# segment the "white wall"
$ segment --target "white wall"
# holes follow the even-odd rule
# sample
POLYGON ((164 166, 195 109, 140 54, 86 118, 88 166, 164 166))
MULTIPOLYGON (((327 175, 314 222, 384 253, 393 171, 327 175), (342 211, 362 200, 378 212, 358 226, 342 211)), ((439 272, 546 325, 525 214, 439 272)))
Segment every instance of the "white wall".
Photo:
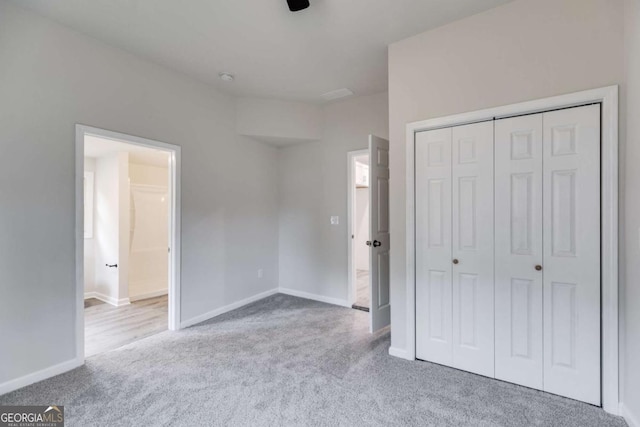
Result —
MULTIPOLYGON (((84 239, 84 275, 85 293, 94 292, 95 284, 95 235, 93 233, 91 238, 84 239)), ((94 194, 95 192, 95 167, 96 163, 95 158, 85 157, 84 160, 84 171, 94 173, 94 194)), ((95 212, 95 196, 92 208, 95 212)), ((94 228, 94 233, 95 233, 95 226, 94 228)))
POLYGON ((236 103, 236 126, 238 134, 249 136, 278 145, 284 145, 295 142, 301 142, 319 140, 322 135, 322 110, 320 106, 298 102, 253 98, 239 98, 236 103))
POLYGON ((630 426, 640 426, 640 262, 640 179, 640 171, 637 166, 640 161, 640 0, 625 0, 625 57, 626 90, 623 99, 627 101, 626 112, 629 119, 626 123, 626 150, 621 153, 625 166, 622 174, 625 204, 624 221, 623 246, 624 262, 621 276, 625 282, 625 288, 621 295, 622 307, 625 311, 621 330, 624 343, 621 359, 623 366, 623 371, 621 388, 625 414, 629 421, 630 426))
POLYGON ((128 152, 120 152, 96 159, 95 185, 94 236, 95 265, 94 269, 95 277, 94 291, 103 299, 111 303, 128 303, 129 236, 129 211, 128 152), (117 269, 106 265, 117 264, 117 269))
POLYGON ((4 206, 0 211, 0 320, 0 384, 75 358, 75 196, 74 187, 75 123, 80 123, 182 146, 182 321, 190 319, 278 286, 277 261, 277 149, 235 134, 235 100, 181 75, 80 34, 0 0, 0 146, 8 160, 0 170, 0 192, 4 206), (264 268, 264 277, 258 280, 257 269, 264 268))
POLYGON ((393 44, 389 49, 389 81, 391 152, 391 327, 392 346, 401 350, 406 347, 406 310, 414 308, 406 306, 405 285, 405 125, 411 122, 615 84, 623 82, 622 60, 623 56, 623 2, 616 0, 517 0, 508 4, 393 44))
POLYGON ((279 245, 280 287, 333 299, 346 305, 348 296, 348 280, 347 257, 348 246, 347 217, 347 203, 348 173, 347 152, 367 148, 369 133, 384 137, 388 137, 388 102, 387 93, 355 98, 326 106, 323 110, 324 124, 323 136, 321 141, 280 148, 279 157, 280 226, 279 245), (330 225, 330 218, 333 214, 339 216, 340 222, 337 226, 330 225))
POLYGON ((355 247, 355 265, 357 270, 369 270, 369 248, 366 244, 366 241, 369 240, 369 215, 370 205, 368 188, 356 188, 355 193, 355 203, 356 207, 355 212, 355 237, 354 241, 355 247))
POLYGON ((168 187, 169 183, 169 171, 168 167, 161 167, 156 165, 144 164, 129 162, 129 176, 131 184, 136 184, 160 186, 168 187))

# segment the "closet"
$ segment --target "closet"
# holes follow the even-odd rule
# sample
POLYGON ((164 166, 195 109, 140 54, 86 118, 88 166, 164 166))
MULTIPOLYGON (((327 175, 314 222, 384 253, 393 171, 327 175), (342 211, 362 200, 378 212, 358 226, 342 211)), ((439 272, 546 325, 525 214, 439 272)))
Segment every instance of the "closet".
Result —
POLYGON ((416 358, 425 360, 600 405, 600 104, 584 106, 420 132, 415 135, 416 295, 416 358))

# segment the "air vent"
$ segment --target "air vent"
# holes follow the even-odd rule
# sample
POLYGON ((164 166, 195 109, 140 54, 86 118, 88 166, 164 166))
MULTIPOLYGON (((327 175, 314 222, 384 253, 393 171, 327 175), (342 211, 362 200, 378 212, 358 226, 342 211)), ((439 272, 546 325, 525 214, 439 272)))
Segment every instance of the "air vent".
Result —
POLYGON ((329 101, 338 99, 350 96, 354 94, 352 91, 346 88, 341 88, 343 89, 339 89, 325 93, 325 94, 321 95, 321 98, 326 101, 329 101))

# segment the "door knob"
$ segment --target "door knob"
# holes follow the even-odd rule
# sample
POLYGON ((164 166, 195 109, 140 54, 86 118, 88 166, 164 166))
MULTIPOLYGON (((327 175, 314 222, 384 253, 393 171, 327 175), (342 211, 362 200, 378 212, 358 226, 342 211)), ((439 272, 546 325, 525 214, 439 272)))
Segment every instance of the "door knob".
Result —
POLYGON ((542 270, 542 266, 540 265, 536 265, 535 268, 535 270, 540 271, 542 270))
POLYGON ((455 265, 459 264, 459 260, 457 259, 453 259, 453 264, 457 264, 455 265))
POLYGON ((366 245, 368 246, 372 246, 372 242, 370 241, 366 241, 366 245))
POLYGON ((380 241, 376 240, 374 240, 373 243, 373 247, 378 247, 382 245, 382 243, 380 241))
POLYGON ((105 264, 106 267, 112 268, 116 268, 119 266, 116 264, 111 265, 109 264, 105 264))

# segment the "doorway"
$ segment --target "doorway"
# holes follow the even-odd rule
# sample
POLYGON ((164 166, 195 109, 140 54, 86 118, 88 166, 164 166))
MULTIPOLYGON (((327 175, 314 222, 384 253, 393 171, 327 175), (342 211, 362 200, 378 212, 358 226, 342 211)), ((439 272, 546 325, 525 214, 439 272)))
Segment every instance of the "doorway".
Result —
POLYGON ((351 296, 350 303, 354 309, 370 312, 370 285, 369 281, 370 253, 367 243, 370 239, 369 232, 370 201, 369 188, 369 150, 361 150, 350 155, 350 181, 351 205, 350 226, 351 230, 350 237, 352 241, 352 261, 349 274, 351 278, 351 296))
POLYGON ((76 134, 77 248, 77 354, 83 358, 114 349, 162 331, 179 329, 179 171, 180 149, 176 146, 94 128, 78 125, 76 134))
POLYGON ((375 332, 390 325, 390 288, 389 255, 390 242, 389 235, 389 141, 369 134, 368 149, 348 152, 348 237, 348 299, 353 308, 369 312, 369 320, 370 332, 375 332))

